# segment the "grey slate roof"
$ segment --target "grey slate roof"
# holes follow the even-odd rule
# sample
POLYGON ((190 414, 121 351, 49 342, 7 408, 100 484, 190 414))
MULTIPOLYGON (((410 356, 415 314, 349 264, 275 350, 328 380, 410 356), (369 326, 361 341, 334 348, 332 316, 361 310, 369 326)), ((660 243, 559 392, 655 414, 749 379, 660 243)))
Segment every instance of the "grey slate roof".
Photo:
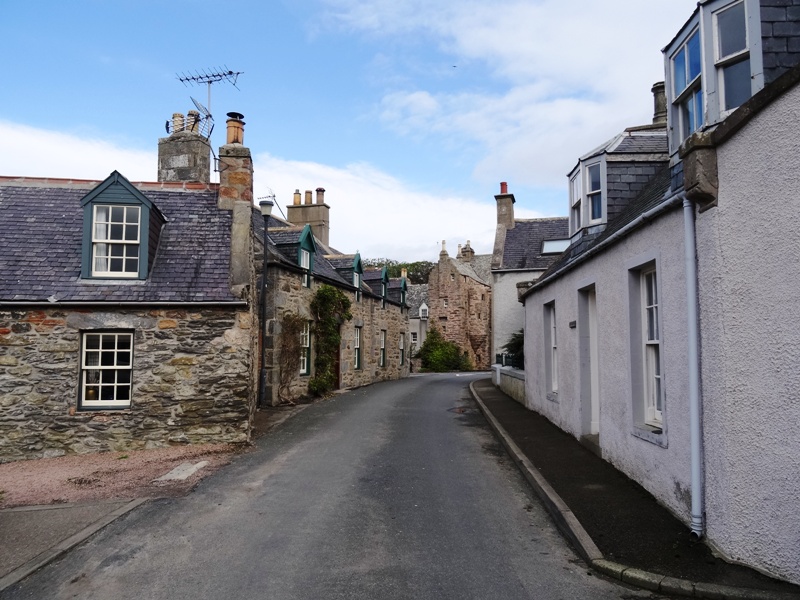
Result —
POLYGON ((407 303, 410 308, 409 313, 409 318, 419 318, 419 309, 423 303, 427 304, 429 300, 429 284, 409 284, 407 292, 407 303))
POLYGON ((65 182, 62 187, 50 180, 30 180, 24 184, 0 183, 0 302, 54 300, 64 302, 229 302, 238 300, 229 290, 231 212, 217 209, 217 193, 212 190, 149 190, 144 185, 139 189, 159 209, 166 219, 151 272, 146 280, 115 281, 81 279, 83 212, 79 201, 101 182, 87 182, 85 187, 65 182))
POLYGON ((612 155, 621 154, 660 154, 668 152, 668 142, 665 127, 646 129, 640 132, 634 128, 624 131, 581 157, 580 160, 586 160, 604 153, 612 155))
POLYGON ((515 226, 506 232, 502 264, 499 270, 516 269, 545 270, 559 255, 542 254, 543 242, 547 240, 569 239, 569 224, 567 216, 524 220, 515 220, 515 226))
POLYGON ((465 262, 457 258, 450 259, 458 272, 475 280, 486 285, 491 285, 491 263, 492 255, 475 255, 470 262, 465 262))
POLYGON ((641 215, 654 208, 664 201, 665 197, 670 188, 670 167, 666 167, 657 174, 643 190, 613 221, 609 222, 602 232, 584 237, 576 241, 558 257, 533 285, 532 290, 542 287, 555 279, 571 268, 582 257, 641 215))

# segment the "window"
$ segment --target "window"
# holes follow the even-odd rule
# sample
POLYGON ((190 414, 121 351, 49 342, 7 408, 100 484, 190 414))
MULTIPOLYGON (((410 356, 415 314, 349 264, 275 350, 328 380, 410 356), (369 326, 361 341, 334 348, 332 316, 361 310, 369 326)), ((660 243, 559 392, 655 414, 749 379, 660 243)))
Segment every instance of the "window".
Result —
POLYGON ((544 305, 544 319, 545 359, 546 381, 548 391, 554 393, 558 391, 558 361, 557 344, 556 315, 555 302, 544 305))
POLYGON ((379 367, 386 367, 386 330, 380 330, 380 348, 379 367))
POLYGON ((660 426, 662 422, 663 404, 660 345, 659 303, 657 278, 655 268, 641 273, 642 310, 643 350, 645 409, 645 423, 656 426, 660 426))
POLYGON ((405 353, 405 336, 404 334, 400 334, 399 340, 400 360, 400 366, 404 365, 405 353))
POLYGON ((308 250, 301 248, 299 251, 299 259, 300 265, 304 270, 302 278, 302 283, 304 287, 310 287, 310 277, 309 273, 310 267, 310 253, 308 250))
POLYGON ((701 76, 701 57, 700 34, 698 30, 693 33, 672 58, 673 96, 677 110, 675 114, 677 121, 674 126, 679 136, 679 142, 684 140, 703 125, 703 98, 701 76))
POLYGON ((571 208, 570 215, 570 230, 573 234, 582 228, 583 224, 582 213, 582 191, 580 171, 570 179, 570 204, 571 208))
POLYGON ((93 409, 111 409, 130 408, 131 392, 133 349, 133 334, 129 332, 88 332, 82 334, 80 401, 80 408, 93 409))
POLYGON ((587 199, 590 209, 590 221, 594 222, 602 219, 602 197, 600 163, 587 167, 587 199))
POLYGON ((361 355, 361 327, 355 327, 354 346, 354 365, 357 370, 362 368, 361 355))
POLYGON ((361 275, 355 271, 353 274, 353 284, 356 289, 355 296, 356 302, 361 302, 361 275))
POLYGON ((714 13, 714 20, 716 37, 715 58, 715 66, 717 70, 720 95, 720 107, 722 111, 729 111, 736 108, 751 97, 750 56, 748 48, 745 8, 744 2, 739 2, 714 13))
POLYGON ((420 317, 421 320, 425 320, 428 319, 428 307, 424 304, 420 307, 419 311, 420 317))
POLYGON ((381 285, 382 308, 385 308, 386 304, 386 288, 387 290, 386 282, 382 282, 381 285))
POLYGON ((542 254, 555 254, 560 253, 564 251, 569 247, 570 243, 569 239, 563 239, 559 240, 544 240, 542 247, 542 254))
POLYGON ((303 327, 300 338, 301 353, 300 358, 300 375, 310 375, 311 359, 311 343, 310 322, 306 322, 303 327))
POLYGON ((416 345, 418 341, 418 336, 417 332, 411 332, 411 339, 412 345, 416 345))
POLYGON ((447 299, 443 299, 443 308, 448 308, 448 301, 447 299))
POLYGON ((140 206, 94 205, 92 235, 92 276, 139 277, 140 223, 140 206))

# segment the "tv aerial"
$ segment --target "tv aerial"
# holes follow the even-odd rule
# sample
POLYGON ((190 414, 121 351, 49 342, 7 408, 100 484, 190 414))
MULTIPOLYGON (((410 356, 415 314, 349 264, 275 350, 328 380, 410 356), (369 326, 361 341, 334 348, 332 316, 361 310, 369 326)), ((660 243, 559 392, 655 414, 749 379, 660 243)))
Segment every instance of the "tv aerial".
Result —
POLYGON ((205 106, 193 97, 189 96, 199 113, 192 116, 186 124, 187 129, 197 132, 209 138, 214 126, 213 117, 210 111, 211 103, 211 87, 213 83, 227 82, 238 89, 237 84, 238 76, 244 73, 229 70, 226 66, 215 69, 205 69, 188 73, 176 74, 176 78, 187 87, 191 85, 207 85, 207 105, 205 106))

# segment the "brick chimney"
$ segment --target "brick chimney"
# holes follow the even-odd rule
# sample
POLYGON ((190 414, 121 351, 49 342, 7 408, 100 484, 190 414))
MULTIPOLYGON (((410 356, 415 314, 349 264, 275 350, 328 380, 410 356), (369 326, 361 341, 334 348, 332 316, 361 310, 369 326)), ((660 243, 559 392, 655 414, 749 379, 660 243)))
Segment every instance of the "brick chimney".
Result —
POLYGON ((253 168, 250 150, 243 145, 244 127, 243 115, 230 111, 227 122, 227 143, 219 148, 219 166, 220 176, 218 208, 233 211, 231 238, 231 262, 230 267, 231 287, 234 293, 241 293, 246 285, 250 284, 253 265, 252 252, 251 222, 253 206, 253 168))
POLYGON ((500 182, 500 194, 495 196, 497 207, 497 225, 504 225, 506 229, 514 229, 514 210, 513 205, 515 201, 514 195, 508 193, 507 182, 500 182))
POLYGON ((189 182, 210 183, 210 154, 211 150, 209 140, 198 133, 197 125, 199 118, 197 111, 190 111, 188 121, 182 113, 174 113, 171 120, 167 122, 167 128, 172 130, 170 136, 158 139, 158 182, 189 182))
POLYGON ((325 188, 319 187, 316 191, 316 203, 312 203, 313 195, 311 190, 305 190, 305 202, 301 205, 299 189, 295 191, 292 205, 287 206, 287 218, 293 224, 299 226, 309 224, 315 237, 325 245, 329 245, 330 221, 330 207, 324 201, 325 188))

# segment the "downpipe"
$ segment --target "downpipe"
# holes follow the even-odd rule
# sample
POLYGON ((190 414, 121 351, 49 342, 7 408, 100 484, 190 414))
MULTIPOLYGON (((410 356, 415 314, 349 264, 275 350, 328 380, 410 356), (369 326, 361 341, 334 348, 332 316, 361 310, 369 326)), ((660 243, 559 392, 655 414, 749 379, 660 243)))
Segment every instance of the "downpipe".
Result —
POLYGON ((682 193, 684 221, 684 236, 687 302, 688 344, 689 419, 690 429, 691 479, 691 537, 697 541, 703 537, 705 528, 704 465, 702 430, 702 415, 700 381, 700 354, 698 288, 698 276, 696 254, 695 216, 693 203, 682 193))

